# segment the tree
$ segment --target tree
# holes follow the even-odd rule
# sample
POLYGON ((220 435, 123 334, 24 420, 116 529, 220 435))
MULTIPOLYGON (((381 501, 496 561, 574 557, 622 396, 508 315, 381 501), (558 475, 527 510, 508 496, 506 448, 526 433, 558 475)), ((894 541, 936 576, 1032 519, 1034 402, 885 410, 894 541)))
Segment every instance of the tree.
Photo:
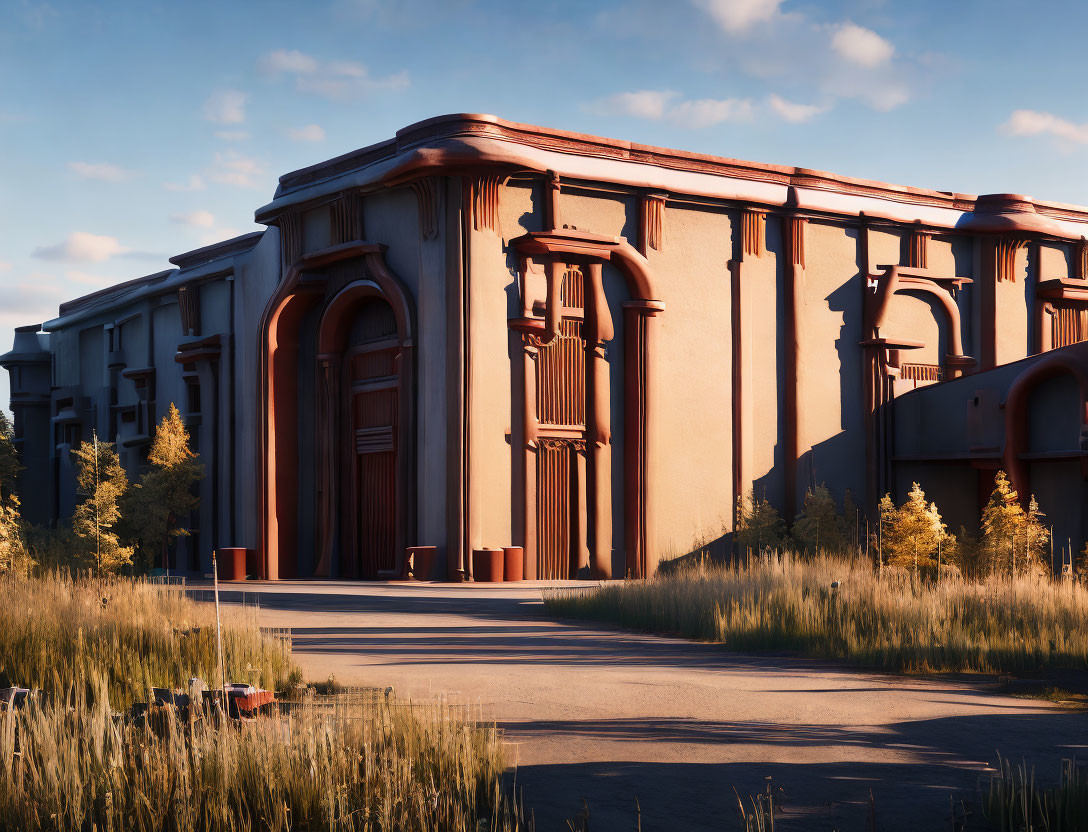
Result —
POLYGON ((172 402, 167 413, 156 428, 155 436, 148 457, 150 468, 132 488, 126 501, 127 526, 140 551, 139 566, 144 569, 151 568, 157 557, 166 564, 170 539, 187 535, 188 531, 178 525, 179 519, 188 517, 199 501, 192 493, 192 485, 203 477, 204 467, 189 446, 189 436, 177 407, 172 402))
POLYGON ((1044 557, 1050 538, 1049 531, 1039 520, 1041 514, 1034 496, 1030 498, 1028 512, 1024 510, 1004 471, 998 471, 995 477, 995 487, 987 504, 982 513, 978 560, 980 571, 993 575, 1043 574, 1046 570, 1044 557))
POLYGON ((838 553, 846 548, 846 537, 843 519, 838 513, 834 499, 824 484, 806 490, 802 511, 794 520, 792 532, 797 548, 803 551, 817 553, 821 550, 827 550, 838 553))
POLYGON ((889 494, 881 500, 881 513, 885 520, 883 531, 883 548, 884 562, 889 565, 908 568, 916 572, 920 570, 934 571, 938 564, 938 557, 944 547, 955 548, 955 537, 948 534, 935 503, 926 501, 925 494, 918 483, 913 483, 907 499, 900 508, 888 510, 893 505, 889 494))
POLYGON ((112 443, 99 441, 95 433, 91 442, 83 441, 72 453, 77 463, 77 481, 79 492, 85 498, 76 509, 73 519, 73 532, 82 543, 81 551, 76 554, 95 567, 97 572, 115 571, 132 562, 133 547, 122 545, 114 529, 121 518, 119 502, 128 487, 128 481, 112 443))
POLYGON ((786 539, 786 526, 775 508, 764 498, 756 501, 754 491, 750 490, 746 497, 738 499, 736 534, 737 541, 742 551, 750 550, 759 553, 767 549, 778 549, 783 547, 786 539))
POLYGON ((20 511, 20 503, 15 490, 15 479, 22 467, 19 463, 12 427, 5 413, 0 410, 0 573, 13 573, 26 576, 35 565, 27 550, 20 511))

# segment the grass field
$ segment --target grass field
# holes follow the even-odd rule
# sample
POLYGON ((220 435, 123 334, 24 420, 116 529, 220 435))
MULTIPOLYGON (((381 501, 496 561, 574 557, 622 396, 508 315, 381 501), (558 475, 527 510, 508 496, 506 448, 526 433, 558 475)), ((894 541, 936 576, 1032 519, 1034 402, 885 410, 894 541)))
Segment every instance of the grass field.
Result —
MULTIPOLYGON (((494 726, 480 724, 471 713, 442 701, 412 703, 379 693, 324 696, 300 692, 289 711, 243 724, 214 715, 184 723, 172 709, 156 710, 144 721, 114 710, 148 699, 149 686, 177 687, 193 675, 216 680, 214 606, 192 602, 176 590, 122 579, 84 580, 55 576, 28 580, 4 580, 0 588, 0 675, 24 686, 41 687, 45 694, 21 709, 0 714, 0 832, 235 832, 306 830, 380 830, 472 832, 509 832, 532 829, 501 785, 505 766, 500 738, 494 726)), ((262 634, 252 613, 224 607, 227 678, 283 688, 293 670, 288 643, 262 634)))
POLYGON ((809 656, 839 659, 860 665, 912 672, 966 671, 1015 673, 1050 668, 1088 669, 1088 590, 1079 585, 1032 578, 996 578, 979 582, 947 577, 937 584, 898 570, 881 575, 867 562, 827 556, 808 560, 786 555, 757 559, 747 566, 690 565, 648 580, 611 583, 592 589, 556 589, 545 592, 545 606, 550 615, 604 621, 640 630, 720 643, 737 651, 789 651, 809 656))

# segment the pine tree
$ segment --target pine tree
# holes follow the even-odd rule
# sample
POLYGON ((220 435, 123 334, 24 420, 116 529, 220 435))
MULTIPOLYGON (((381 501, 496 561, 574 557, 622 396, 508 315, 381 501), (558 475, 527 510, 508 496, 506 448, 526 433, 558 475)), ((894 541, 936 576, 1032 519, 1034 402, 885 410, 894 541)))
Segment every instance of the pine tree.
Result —
POLYGON ((11 424, 5 412, 0 409, 0 500, 13 495, 17 476, 22 469, 18 459, 18 454, 14 439, 14 432, 11 424))
POLYGON ((91 442, 83 441, 72 453, 76 460, 78 489, 85 499, 76 509, 73 519, 73 531, 82 544, 79 555, 100 573, 116 571, 131 562, 133 551, 132 547, 122 545, 114 529, 121 518, 119 502, 128 487, 128 481, 112 443, 99 441, 95 433, 91 442))
POLYGON ((27 576, 35 564, 26 547, 23 523, 20 513, 20 503, 14 487, 17 476, 22 467, 19 463, 12 427, 5 413, 0 410, 0 573, 11 573, 27 576))
POLYGON ((786 537, 786 526, 775 508, 765 499, 755 500, 754 491, 750 490, 746 498, 738 498, 738 520, 736 528, 737 541, 742 552, 750 550, 759 554, 768 549, 783 549, 786 537))
POLYGON ((805 494, 802 511, 794 520, 792 532, 796 547, 801 551, 815 554, 821 551, 841 552, 845 549, 846 541, 843 519, 838 513, 836 504, 827 487, 822 484, 813 489, 808 489, 805 494))
MULTIPOLYGON (((914 483, 905 503, 885 519, 890 521, 883 529, 883 544, 884 562, 889 565, 907 568, 916 572, 920 570, 930 571, 936 569, 939 550, 946 545, 954 545, 954 538, 948 534, 935 503, 926 501, 925 494, 918 483, 914 483)), ((887 510, 887 505, 891 505, 891 498, 888 494, 881 502, 882 516, 887 510)))
POLYGON ((1039 508, 1033 496, 1030 501, 1028 512, 1023 510, 1016 492, 1003 471, 998 471, 995 477, 995 486, 988 503, 982 512, 981 529, 982 533, 979 545, 979 568, 984 574, 999 575, 1041 574, 1046 571, 1043 555, 1049 543, 1049 531, 1041 524, 1039 508))
POLYGON ((188 516, 198 503, 198 498, 192 494, 192 485, 203 477, 204 466, 197 461, 197 456, 189 447, 189 435, 178 410, 172 402, 168 411, 157 427, 148 458, 151 467, 132 488, 126 501, 127 527, 132 538, 138 542, 140 551, 139 566, 143 569, 150 569, 157 559, 165 561, 170 539, 187 535, 188 531, 178 525, 179 520, 188 516))

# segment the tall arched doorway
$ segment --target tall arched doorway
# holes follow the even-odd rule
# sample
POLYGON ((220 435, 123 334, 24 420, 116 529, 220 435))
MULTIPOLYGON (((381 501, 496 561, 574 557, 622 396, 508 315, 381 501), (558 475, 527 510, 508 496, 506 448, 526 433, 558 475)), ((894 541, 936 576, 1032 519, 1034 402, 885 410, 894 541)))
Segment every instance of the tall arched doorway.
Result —
POLYGON ((409 294, 384 264, 384 246, 357 241, 301 256, 268 304, 263 320, 260 383, 260 456, 263 576, 272 579, 297 575, 297 553, 305 527, 298 512, 312 510, 316 576, 337 575, 356 578, 391 577, 401 572, 405 547, 415 532, 414 312, 409 294), (300 359, 300 339, 319 311, 315 364, 300 359), (313 373, 315 395, 301 395, 300 376, 313 373), (300 488, 300 470, 314 471, 313 492, 300 488), (313 418, 299 416, 309 410, 313 418))

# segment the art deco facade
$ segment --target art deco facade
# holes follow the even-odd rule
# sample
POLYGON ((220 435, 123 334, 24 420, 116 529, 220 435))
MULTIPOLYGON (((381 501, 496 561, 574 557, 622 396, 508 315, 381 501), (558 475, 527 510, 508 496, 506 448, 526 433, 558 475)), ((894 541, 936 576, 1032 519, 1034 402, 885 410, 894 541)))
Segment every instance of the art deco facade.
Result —
POLYGON ((880 495, 920 481, 954 526, 973 523, 998 467, 1008 469, 1021 493, 1036 492, 1062 541, 1083 545, 1088 374, 1088 210, 1003 194, 978 197, 861 181, 814 171, 703 156, 507 122, 490 116, 455 115, 411 125, 390 140, 284 176, 274 199, 255 214, 266 230, 173 258, 173 268, 63 304, 56 320, 22 328, 1 363, 11 374, 13 411, 25 463, 23 490, 26 515, 43 523, 70 515, 76 499, 70 448, 93 431, 115 443, 133 475, 143 462, 154 426, 172 401, 182 410, 208 472, 175 568, 206 571, 213 547, 242 546, 256 550, 262 576, 377 577, 399 573, 406 545, 438 545, 434 578, 465 577, 474 547, 523 545, 530 577, 649 575, 661 559, 706 545, 727 547, 736 497, 753 489, 791 517, 809 485, 825 482, 840 499, 847 489, 870 513, 880 495))

